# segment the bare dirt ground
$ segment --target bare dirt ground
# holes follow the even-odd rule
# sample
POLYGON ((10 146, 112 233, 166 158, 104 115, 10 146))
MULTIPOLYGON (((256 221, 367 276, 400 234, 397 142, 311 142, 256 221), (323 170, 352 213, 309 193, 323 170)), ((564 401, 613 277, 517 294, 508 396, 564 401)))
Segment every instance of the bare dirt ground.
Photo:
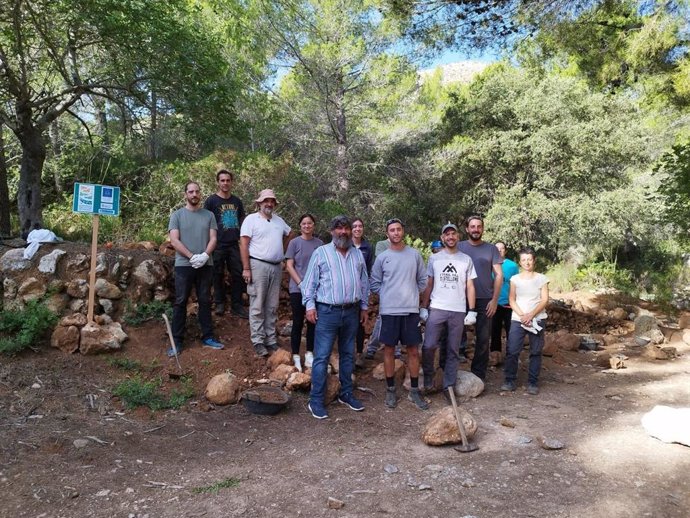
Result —
MULTIPOLYGON (((368 408, 359 414, 336 403, 330 406, 331 419, 315 421, 306 409, 307 394, 295 393, 287 411, 273 417, 252 415, 241 405, 214 408, 203 400, 203 388, 210 377, 228 368, 241 377, 259 378, 265 374, 265 361, 253 357, 248 340, 248 322, 228 316, 216 319, 218 334, 228 347, 220 352, 200 348, 198 342, 181 355, 183 368, 192 375, 199 396, 179 411, 124 410, 111 389, 129 374, 108 363, 114 356, 142 361, 141 376, 161 376, 169 389, 181 383, 167 378, 167 369, 175 368, 165 357, 166 337, 162 322, 127 329, 130 339, 121 353, 108 357, 68 356, 44 346, 14 358, 0 358, 0 517, 56 517, 345 516, 448 517, 687 517, 690 513, 690 448, 676 444, 665 444, 646 435, 639 419, 656 405, 690 406, 690 347, 679 348, 680 357, 669 361, 646 360, 633 346, 622 350, 629 358, 626 369, 611 371, 595 366, 593 352, 571 352, 544 359, 540 395, 531 397, 525 393, 525 361, 520 370, 520 388, 514 393, 500 393, 501 369, 491 369, 484 394, 463 405, 479 422, 476 452, 462 454, 449 447, 428 447, 419 438, 431 412, 445 405, 442 395, 434 395, 431 411, 423 412, 404 399, 394 411, 383 405, 384 383, 371 378, 372 362, 358 375, 357 384, 374 389, 375 395, 357 392, 368 408), (563 441, 565 449, 549 451, 538 446, 539 436, 563 441), (199 490, 230 478, 238 483, 214 493, 199 490), (345 502, 341 510, 328 509, 329 496, 345 502), (502 425, 501 420, 514 422, 514 428, 502 425), (81 439, 86 444, 76 448, 74 441, 81 439)), ((622 343, 606 348, 612 352, 621 352, 622 343)))

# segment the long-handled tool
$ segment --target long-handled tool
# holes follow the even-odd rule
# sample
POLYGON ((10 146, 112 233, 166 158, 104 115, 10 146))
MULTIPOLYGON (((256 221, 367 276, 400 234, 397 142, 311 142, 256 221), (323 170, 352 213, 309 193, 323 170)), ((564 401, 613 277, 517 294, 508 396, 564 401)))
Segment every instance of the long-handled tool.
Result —
POLYGON ((178 353, 173 337, 170 323, 167 315, 163 312, 162 317, 165 323, 167 332, 172 350, 173 350, 178 369, 178 372, 176 373, 169 372, 169 378, 181 378, 184 374, 181 365, 179 361, 178 353))
POLYGON ((465 429, 460 416, 455 397, 454 388, 451 384, 447 389, 449 393, 452 404, 458 425, 462 441, 461 445, 454 448, 456 450, 465 453, 474 451, 480 448, 477 445, 468 441, 465 429))

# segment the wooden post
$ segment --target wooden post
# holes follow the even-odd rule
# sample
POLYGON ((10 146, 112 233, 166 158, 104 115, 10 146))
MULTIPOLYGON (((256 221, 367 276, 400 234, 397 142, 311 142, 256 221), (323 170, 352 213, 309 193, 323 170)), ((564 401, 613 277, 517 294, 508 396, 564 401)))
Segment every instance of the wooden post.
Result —
POLYGON ((89 287, 87 322, 91 324, 94 320, 95 290, 97 259, 97 248, 99 225, 99 215, 95 213, 92 217, 92 232, 91 255, 91 263, 89 287))

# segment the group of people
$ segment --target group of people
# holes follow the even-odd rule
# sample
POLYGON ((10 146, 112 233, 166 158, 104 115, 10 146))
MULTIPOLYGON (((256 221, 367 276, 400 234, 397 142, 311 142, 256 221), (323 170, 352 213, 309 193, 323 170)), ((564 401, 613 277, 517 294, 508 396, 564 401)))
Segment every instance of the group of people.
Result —
POLYGON ((548 295, 548 278, 535 272, 536 251, 528 247, 519 250, 520 271, 506 256, 506 244, 484 242, 484 220, 476 214, 464 221, 467 240, 461 241, 457 226, 449 222, 441 228, 440 239, 432 244, 433 253, 426 264, 419 252, 405 243, 405 225, 398 217, 386 221, 386 239, 373 246, 364 238, 364 221, 341 215, 330 220, 331 243, 325 244, 315 235, 316 219, 308 212, 299 218, 300 235, 290 240, 291 228, 275 212, 278 202, 272 189, 262 189, 255 201, 257 211, 246 215, 241 201, 231 193, 233 174, 224 168, 216 173, 218 191, 207 199, 202 208, 199 183, 189 181, 185 187, 185 206, 172 214, 169 225, 170 240, 175 250, 175 297, 172 332, 178 354, 183 348, 187 301, 193 286, 197 292, 203 346, 221 350, 224 346, 214 338, 211 314, 211 283, 217 315, 225 312, 225 270, 230 271, 232 314, 249 320, 252 344, 257 355, 263 357, 277 349, 276 325, 283 261, 290 278, 288 291, 293 315, 291 346, 295 366, 302 371, 300 348, 306 319, 306 348, 303 367, 311 368, 312 384, 308 407, 314 418, 327 419, 325 399, 328 363, 336 340, 339 354, 339 402, 358 412, 365 408, 353 393, 352 372, 383 345, 387 408, 396 408, 395 359, 400 356, 400 347, 406 347, 410 381, 409 400, 422 410, 429 408, 428 394, 432 393, 437 348, 445 392, 456 384, 458 365, 465 360, 466 326, 475 326, 475 346, 470 370, 484 381, 491 358, 495 364, 500 361, 503 330, 507 336, 503 391, 516 391, 518 358, 527 334, 530 345, 528 393, 537 395, 548 295), (379 315, 365 355, 364 342, 370 292, 379 294, 379 315), (245 288, 249 298, 249 313, 244 308, 241 296, 245 288), (419 380, 420 366, 423 377, 422 387, 419 380))

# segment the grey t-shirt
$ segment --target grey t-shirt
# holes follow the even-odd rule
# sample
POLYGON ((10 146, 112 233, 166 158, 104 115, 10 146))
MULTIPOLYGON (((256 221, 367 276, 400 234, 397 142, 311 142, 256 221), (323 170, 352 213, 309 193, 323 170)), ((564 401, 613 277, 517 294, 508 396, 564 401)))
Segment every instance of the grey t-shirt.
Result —
POLYGON ((473 246, 468 240, 459 242, 457 248, 471 257, 477 277, 474 280, 475 293, 477 299, 489 299, 493 298, 493 265, 503 263, 503 260, 494 244, 483 242, 479 245, 473 246))
MULTIPOLYGON (((215 217, 213 213, 205 209, 200 209, 196 211, 192 211, 183 206, 171 215, 168 227, 169 232, 174 229, 179 230, 180 236, 180 241, 194 254, 199 254, 205 251, 209 241, 209 229, 217 230, 217 225, 215 217)), ((189 259, 176 252, 175 261, 175 266, 191 266, 189 259)), ((214 265, 210 256, 207 265, 214 265)))
MULTIPOLYGON (((298 236, 289 242, 285 256, 285 259, 294 259, 294 266, 300 277, 303 279, 306 273, 310 259, 315 249, 323 245, 323 241, 318 238, 313 238, 310 240, 305 240, 302 236, 298 236)), ((292 278, 290 278, 289 285, 289 293, 298 293, 302 292, 292 278)))
POLYGON ((380 298, 379 313, 383 315, 405 315, 419 312, 419 294, 426 288, 427 280, 427 273, 424 261, 418 251, 413 248, 406 246, 403 250, 397 251, 389 248, 377 257, 373 266, 370 279, 370 287, 372 292, 379 293, 380 298))

